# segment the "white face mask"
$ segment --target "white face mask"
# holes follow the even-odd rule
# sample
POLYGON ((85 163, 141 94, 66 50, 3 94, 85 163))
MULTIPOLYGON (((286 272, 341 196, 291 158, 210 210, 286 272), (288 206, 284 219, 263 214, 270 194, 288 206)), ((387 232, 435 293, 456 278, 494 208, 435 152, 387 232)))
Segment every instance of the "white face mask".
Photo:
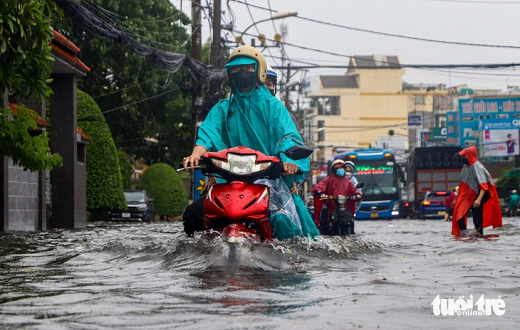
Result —
POLYGON ((345 176, 349 179, 352 178, 353 174, 350 172, 345 172, 345 176))

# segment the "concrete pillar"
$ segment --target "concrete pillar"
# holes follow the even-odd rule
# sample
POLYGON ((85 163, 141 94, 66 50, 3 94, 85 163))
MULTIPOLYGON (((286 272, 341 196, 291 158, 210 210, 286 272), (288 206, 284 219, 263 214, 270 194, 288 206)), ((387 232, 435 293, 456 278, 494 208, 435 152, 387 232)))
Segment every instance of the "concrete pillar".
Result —
MULTIPOLYGON (((8 210, 8 174, 7 157, 0 157, 0 231, 5 231, 8 226, 9 219, 8 218, 9 213, 8 210)), ((8 107, 8 93, 6 88, 0 95, 0 106, 6 108, 8 107)), ((0 120, 4 120, 4 118, 0 118, 0 120)))
POLYGON ((52 75, 53 81, 51 87, 53 91, 51 102, 52 129, 51 134, 51 152, 60 154, 63 159, 63 166, 53 169, 51 173, 52 195, 52 217, 48 221, 48 228, 68 228, 73 229, 86 227, 86 167, 82 164, 78 164, 77 159, 77 80, 75 74, 58 74, 52 75))

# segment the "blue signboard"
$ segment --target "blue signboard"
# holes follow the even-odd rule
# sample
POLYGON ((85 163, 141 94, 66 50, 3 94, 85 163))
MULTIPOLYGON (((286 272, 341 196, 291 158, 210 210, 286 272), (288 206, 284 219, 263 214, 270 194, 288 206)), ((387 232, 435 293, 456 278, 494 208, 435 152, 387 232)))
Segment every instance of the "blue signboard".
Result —
POLYGON ((408 117, 408 126, 411 127, 422 127, 422 115, 420 114, 409 114, 408 117))
POLYGON ((479 140, 479 123, 484 120, 489 121, 501 121, 507 119, 520 119, 520 98, 481 98, 459 99, 459 113, 449 120, 451 113, 447 113, 448 144, 453 145, 459 145, 464 148, 473 145, 477 145, 479 140), (452 129, 449 128, 452 124, 452 129))

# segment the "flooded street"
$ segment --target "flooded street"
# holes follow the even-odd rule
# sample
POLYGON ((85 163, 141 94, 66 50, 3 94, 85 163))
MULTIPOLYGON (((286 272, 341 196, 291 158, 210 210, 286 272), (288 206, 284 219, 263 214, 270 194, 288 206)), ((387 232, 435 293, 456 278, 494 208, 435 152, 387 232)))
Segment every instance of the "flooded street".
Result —
POLYGON ((357 237, 353 238, 322 238, 314 242, 306 239, 265 246, 230 246, 217 239, 209 243, 197 238, 186 239, 180 223, 91 223, 86 230, 45 232, 24 234, 0 233, 0 329, 218 329, 410 329, 414 328, 429 329, 517 329, 520 319, 519 218, 505 218, 503 228, 484 230, 490 237, 464 241, 455 239, 450 235, 451 223, 433 220, 366 221, 356 224, 357 237), (505 313, 500 316, 493 310, 490 315, 435 316, 432 303, 438 294, 443 299, 473 298, 474 305, 483 294, 485 299, 502 299, 505 304, 505 313))

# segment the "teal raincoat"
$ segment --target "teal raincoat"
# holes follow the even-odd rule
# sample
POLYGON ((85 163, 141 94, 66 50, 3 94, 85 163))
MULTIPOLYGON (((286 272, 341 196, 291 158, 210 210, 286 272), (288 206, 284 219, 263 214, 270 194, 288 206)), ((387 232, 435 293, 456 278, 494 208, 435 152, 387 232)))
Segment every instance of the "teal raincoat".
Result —
MULTIPOLYGON (((279 151, 283 151, 294 145, 303 145, 303 141, 296 127, 283 103, 271 94, 267 87, 262 85, 258 88, 253 88, 250 92, 244 93, 237 91, 228 99, 222 100, 211 109, 206 118, 199 128, 196 144, 204 147, 209 151, 217 151, 236 146, 245 146, 272 156, 277 155, 279 151)), ((271 222, 273 230, 273 236, 278 239, 284 239, 299 235, 314 237, 320 235, 303 202, 297 194, 292 195, 301 224, 301 230, 287 215, 278 213, 271 216, 271 222)), ((299 176, 283 176, 286 183, 290 188, 295 180, 302 181, 310 168, 310 163, 308 159, 294 160, 287 158, 284 153, 279 156, 283 162, 289 162, 297 164, 304 174, 299 176)))

